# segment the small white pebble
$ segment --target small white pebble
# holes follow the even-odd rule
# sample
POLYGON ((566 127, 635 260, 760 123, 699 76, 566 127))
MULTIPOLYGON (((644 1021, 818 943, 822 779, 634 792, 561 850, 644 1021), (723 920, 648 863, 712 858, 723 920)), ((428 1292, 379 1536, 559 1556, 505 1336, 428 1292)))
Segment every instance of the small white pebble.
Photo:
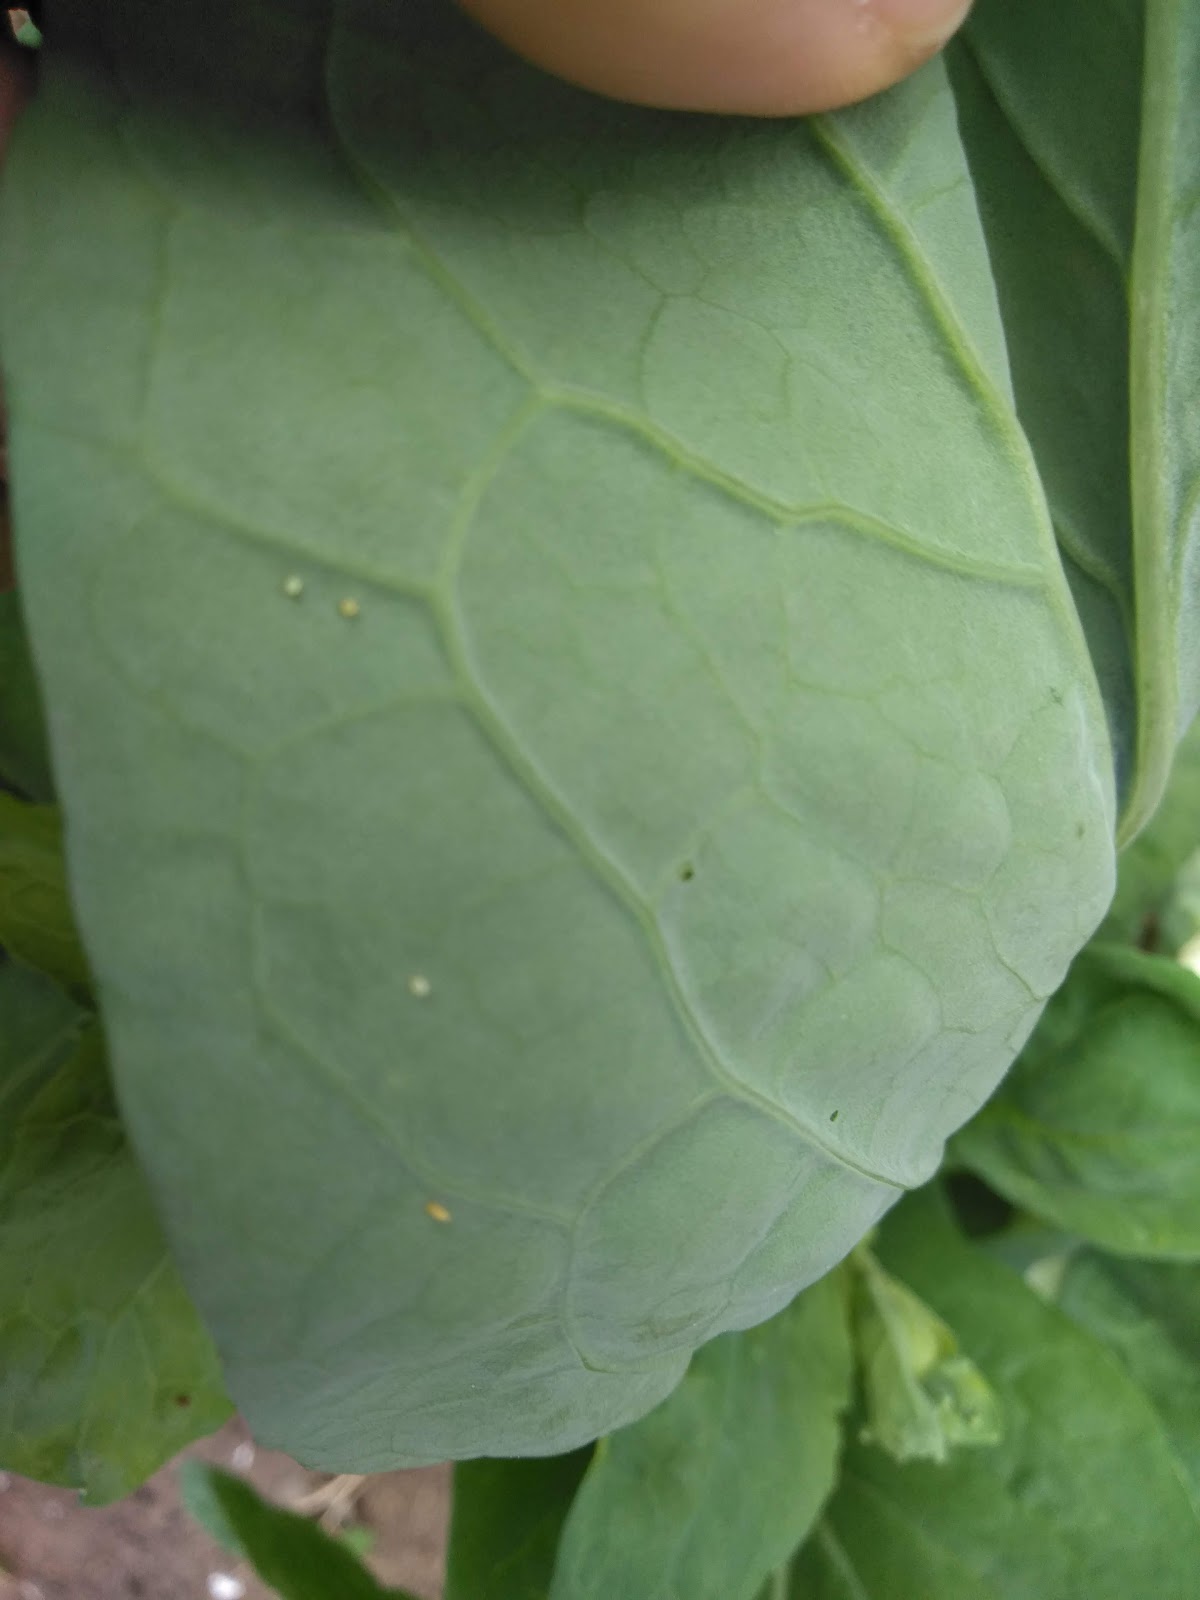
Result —
POLYGON ((238 1472, 246 1472, 250 1470, 254 1463, 256 1452, 254 1444, 248 1441, 243 1441, 236 1446, 231 1453, 230 1462, 234 1470, 238 1472))
POLYGON ((233 1574, 222 1572, 211 1572, 207 1579, 207 1587, 211 1600, 241 1600, 245 1593, 245 1584, 233 1574))
POLYGON ((294 574, 288 576, 284 581, 282 586, 284 595, 290 599, 297 599, 302 596, 305 586, 303 578, 294 574))
POLYGON ((433 990, 430 980, 424 974, 414 974, 409 978, 408 983, 409 992, 416 998, 428 998, 433 990))

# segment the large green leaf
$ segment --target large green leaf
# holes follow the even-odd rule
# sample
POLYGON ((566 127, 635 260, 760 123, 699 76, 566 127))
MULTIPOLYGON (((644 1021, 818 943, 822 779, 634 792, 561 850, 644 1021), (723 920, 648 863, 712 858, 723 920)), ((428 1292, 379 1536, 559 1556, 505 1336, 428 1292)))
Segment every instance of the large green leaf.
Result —
POLYGON ((561 1451, 640 1416, 669 1391, 705 1338, 763 1320, 831 1266, 901 1192, 934 1170, 945 1138, 990 1092, 1111 895, 1113 803, 1104 713, 1028 449, 1011 408, 999 318, 946 80, 936 64, 872 106, 802 125, 681 118, 607 105, 520 67, 436 0, 306 2, 167 7, 146 0, 62 0, 5 192, 3 298, 22 580, 53 713, 78 911, 95 963, 125 1111, 183 1267, 257 1433, 323 1465, 371 1468, 438 1457, 561 1451))
POLYGON ((1200 1563, 1200 1521, 1181 1480, 1172 1444, 1154 1407, 1108 1350, 1026 1287, 1018 1276, 957 1235, 939 1195, 931 1190, 904 1203, 883 1227, 880 1248, 884 1262, 943 1316, 999 1395, 1005 1418, 1004 1439, 993 1448, 956 1453, 950 1464, 900 1463, 865 1443, 852 1446, 828 1516, 795 1565, 792 1600, 1127 1600, 1131 1594, 1165 1600, 1193 1600, 1200 1563))
POLYGON ((129 1493, 188 1441, 219 1426, 228 1414, 213 1351, 178 1280, 113 1108, 96 1027, 44 977, 12 964, 0 964, 0 1410, 0 1465, 33 1477, 80 1487, 89 1501, 102 1502, 129 1493))
POLYGON ((81 948, 69 900, 62 850, 61 822, 56 808, 24 802, 0 791, 0 949, 45 972, 74 992, 86 992, 90 979, 86 958, 81 948))
POLYGON ((1096 944, 1081 956, 1013 1070, 989 1105, 955 1140, 955 1154, 1003 1195, 1048 1221, 1113 1251, 1148 1256, 1200 1258, 1200 977, 1171 960, 1114 945, 1096 944))
POLYGON ((1115 1259, 1087 1250, 1071 1257, 1055 1296, 1061 1309, 1107 1345, 1154 1404, 1189 1483, 1194 1503, 1200 1512, 1200 1268, 1194 1264, 1162 1263, 1115 1259))
POLYGON ((1175 745, 1200 705, 1200 446, 1190 423, 1200 402, 1200 143, 1192 108, 1200 64, 1200 15, 1190 0, 980 0, 954 58, 961 119, 997 278, 1019 405, 1050 494, 1055 523, 1108 704, 1124 800, 1123 836, 1130 838, 1150 819, 1167 783, 1175 745))
POLYGON ((613 1596, 637 1596, 639 1600, 752 1600, 768 1574, 785 1561, 811 1528, 834 1485, 841 1446, 841 1417, 850 1400, 852 1365, 844 1277, 833 1273, 799 1297, 791 1307, 757 1329, 716 1340, 699 1353, 675 1393, 645 1419, 601 1442, 567 1519, 550 1600, 609 1600, 613 1596))
POLYGON ((17 593, 12 590, 0 593, 0 782, 18 789, 34 800, 48 801, 54 797, 40 696, 17 593))
POLYGON ((584 1450, 565 1456, 525 1460, 481 1460, 458 1464, 454 1476, 453 1509, 446 1577, 446 1600, 548 1600, 562 1527, 592 1452, 584 1450))
POLYGON ((1129 437, 1130 424, 1128 279, 1133 246, 1141 107, 1143 0, 979 0, 950 57, 963 135, 979 200, 1004 320, 1019 412, 1037 453, 1064 559, 1105 692, 1122 792, 1142 820, 1144 803, 1128 796, 1136 785, 1135 604, 1129 437))
MULTIPOLYGON (((329 1536, 307 1518, 266 1502, 245 1480, 192 1461, 185 1465, 183 1479, 185 1500, 194 1515, 220 1542, 248 1559, 261 1579, 283 1600, 412 1600, 399 1591, 382 1587, 346 1545, 329 1536)), ((488 1591, 477 1591, 476 1600, 493 1600, 488 1591)))
POLYGON ((1139 172, 1137 223, 1131 286, 1131 443, 1139 652, 1139 765, 1150 774, 1145 787, 1153 797, 1167 781, 1174 745, 1200 708, 1200 436, 1194 424, 1200 404, 1200 126, 1195 115, 1196 86, 1200 81, 1200 9, 1190 0, 1147 0, 1144 121, 1139 172))

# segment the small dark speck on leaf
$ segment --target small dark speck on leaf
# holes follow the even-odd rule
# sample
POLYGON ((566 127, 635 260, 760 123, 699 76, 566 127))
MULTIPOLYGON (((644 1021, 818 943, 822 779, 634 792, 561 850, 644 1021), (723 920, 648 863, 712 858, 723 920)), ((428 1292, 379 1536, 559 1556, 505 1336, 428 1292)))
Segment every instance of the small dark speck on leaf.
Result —
POLYGON ((829 1119, 831 1123, 837 1121, 839 1116, 839 1110, 836 1109, 831 1112, 829 1119))
POLYGON ((695 877, 695 867, 690 863, 685 863, 680 870, 679 875, 681 882, 691 882, 695 877))
POLYGON ((174 1402, 177 1407, 185 1408, 191 1405, 191 1397, 186 1394, 177 1394, 174 1402))

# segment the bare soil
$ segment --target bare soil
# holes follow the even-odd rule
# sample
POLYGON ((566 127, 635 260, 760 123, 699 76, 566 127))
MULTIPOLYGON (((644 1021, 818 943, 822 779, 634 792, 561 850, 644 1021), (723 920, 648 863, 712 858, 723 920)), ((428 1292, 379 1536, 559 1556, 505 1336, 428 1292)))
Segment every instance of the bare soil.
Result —
MULTIPOLYGON (((273 1593, 205 1533, 181 1506, 175 1461, 124 1501, 103 1509, 83 1508, 71 1491, 51 1489, 14 1476, 0 1475, 0 1600, 273 1600, 273 1593)), ((381 1475, 360 1480, 332 1479, 308 1472, 284 1455, 255 1448, 242 1422, 236 1421, 187 1452, 242 1474, 273 1501, 314 1516, 329 1528, 362 1528, 373 1538, 368 1563, 385 1584, 404 1588, 421 1600, 441 1600, 450 1494, 450 1469, 437 1467, 381 1475)))

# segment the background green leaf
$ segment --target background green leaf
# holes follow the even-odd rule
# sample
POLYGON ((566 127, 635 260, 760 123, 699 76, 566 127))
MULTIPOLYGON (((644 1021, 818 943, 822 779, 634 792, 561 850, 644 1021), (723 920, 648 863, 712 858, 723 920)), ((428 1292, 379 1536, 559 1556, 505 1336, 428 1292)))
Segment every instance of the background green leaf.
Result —
POLYGON ((30 804, 0 791, 0 949, 51 976, 70 991, 85 996, 90 986, 90 974, 75 925, 69 898, 63 858, 61 820, 56 807, 30 804))
POLYGON ((244 1480, 193 1461, 185 1465, 183 1477, 185 1501, 199 1521, 228 1547, 248 1558, 261 1579, 283 1600, 409 1600, 401 1591, 383 1588, 344 1544, 328 1535, 307 1518, 268 1503, 244 1480))
POLYGON ((1200 1256, 1200 1005, 1200 977, 1171 960, 1103 943, 1093 945, 1078 959, 1064 988, 1052 1000, 1032 1040, 990 1104, 954 1141, 954 1155, 1013 1203, 1062 1228, 1119 1253, 1183 1258, 1200 1256))
POLYGON ((1133 541, 1129 445, 1129 319, 1127 287, 1132 252, 1141 112, 1143 0, 977 0, 967 27, 948 53, 960 122, 987 239, 1005 327, 1018 409, 1035 449, 1064 561, 1105 694, 1123 795, 1133 786, 1138 711, 1134 687, 1133 541))
POLYGON ((619 1594, 646 1600, 752 1600, 767 1575, 789 1556, 810 1529, 835 1483, 841 1444, 841 1417, 850 1400, 852 1365, 845 1275, 835 1272, 802 1294, 792 1306, 758 1328, 716 1340, 697 1353, 685 1378, 670 1398, 643 1420, 600 1442, 567 1519, 550 1600, 608 1600, 619 1594))
POLYGON ((848 1449, 842 1479, 822 1527, 801 1553, 793 1576, 793 1600, 1126 1600, 1131 1595, 1154 1595, 1156 1600, 1192 1600, 1200 1561, 1200 1523, 1180 1475, 1174 1448, 1155 1409, 1114 1356, 1055 1307, 1046 1304, 1013 1273, 958 1236, 940 1194, 930 1189, 904 1202, 880 1229, 879 1252, 887 1267, 929 1302, 954 1330, 1001 1400, 1005 1426, 1003 1440, 993 1448, 956 1453, 948 1466, 897 1463, 880 1450, 860 1443, 848 1449))
POLYGON ((1169 772, 1172 750, 1200 708, 1200 441, 1193 422, 1200 403, 1200 127, 1194 114, 1196 85, 1200 80, 1200 10, 1188 0, 1145 0, 1146 36, 1144 116, 1139 165, 1137 219, 1131 283, 1131 447, 1140 674, 1139 766, 1156 774, 1160 791, 1169 772))
POLYGON ((0 780, 35 800, 50 801, 55 797, 39 689, 17 594, 12 590, 0 593, 0 780))
POLYGON ((213 1351, 170 1262, 144 1186, 113 1108, 97 1025, 42 976, 11 963, 0 965, 0 1283, 0 1466, 35 1478, 79 1487, 94 1504, 128 1494, 186 1443, 218 1427, 229 1414, 213 1351))
POLYGON ((1106 696, 1125 805, 1122 837, 1131 838, 1151 817, 1165 787, 1175 746, 1200 704, 1200 450, 1188 421, 1200 400, 1200 142, 1190 110, 1200 59, 1200 20, 1189 0, 980 0, 951 56, 962 127, 995 271, 1020 410, 1049 493, 1060 543, 1106 696))
POLYGON ((1137 1384, 1153 1401, 1191 1488, 1194 1503, 1200 1511, 1200 1267, 1190 1264, 1117 1260, 1092 1251, 1075 1254, 1066 1266, 1055 1299, 1062 1310, 1111 1349, 1137 1384))
POLYGON ((1126 941, 1175 954, 1169 942, 1162 944, 1160 922, 1179 874, 1200 845, 1200 723, 1194 724, 1178 747, 1170 781, 1162 802, 1149 824, 1120 855, 1116 895, 1100 932, 1102 938, 1126 941))
POLYGON ((481 1460, 457 1464, 454 1475, 453 1510, 447 1565, 446 1600, 548 1600, 561 1530, 592 1451, 584 1450, 565 1456, 525 1460, 481 1460))

